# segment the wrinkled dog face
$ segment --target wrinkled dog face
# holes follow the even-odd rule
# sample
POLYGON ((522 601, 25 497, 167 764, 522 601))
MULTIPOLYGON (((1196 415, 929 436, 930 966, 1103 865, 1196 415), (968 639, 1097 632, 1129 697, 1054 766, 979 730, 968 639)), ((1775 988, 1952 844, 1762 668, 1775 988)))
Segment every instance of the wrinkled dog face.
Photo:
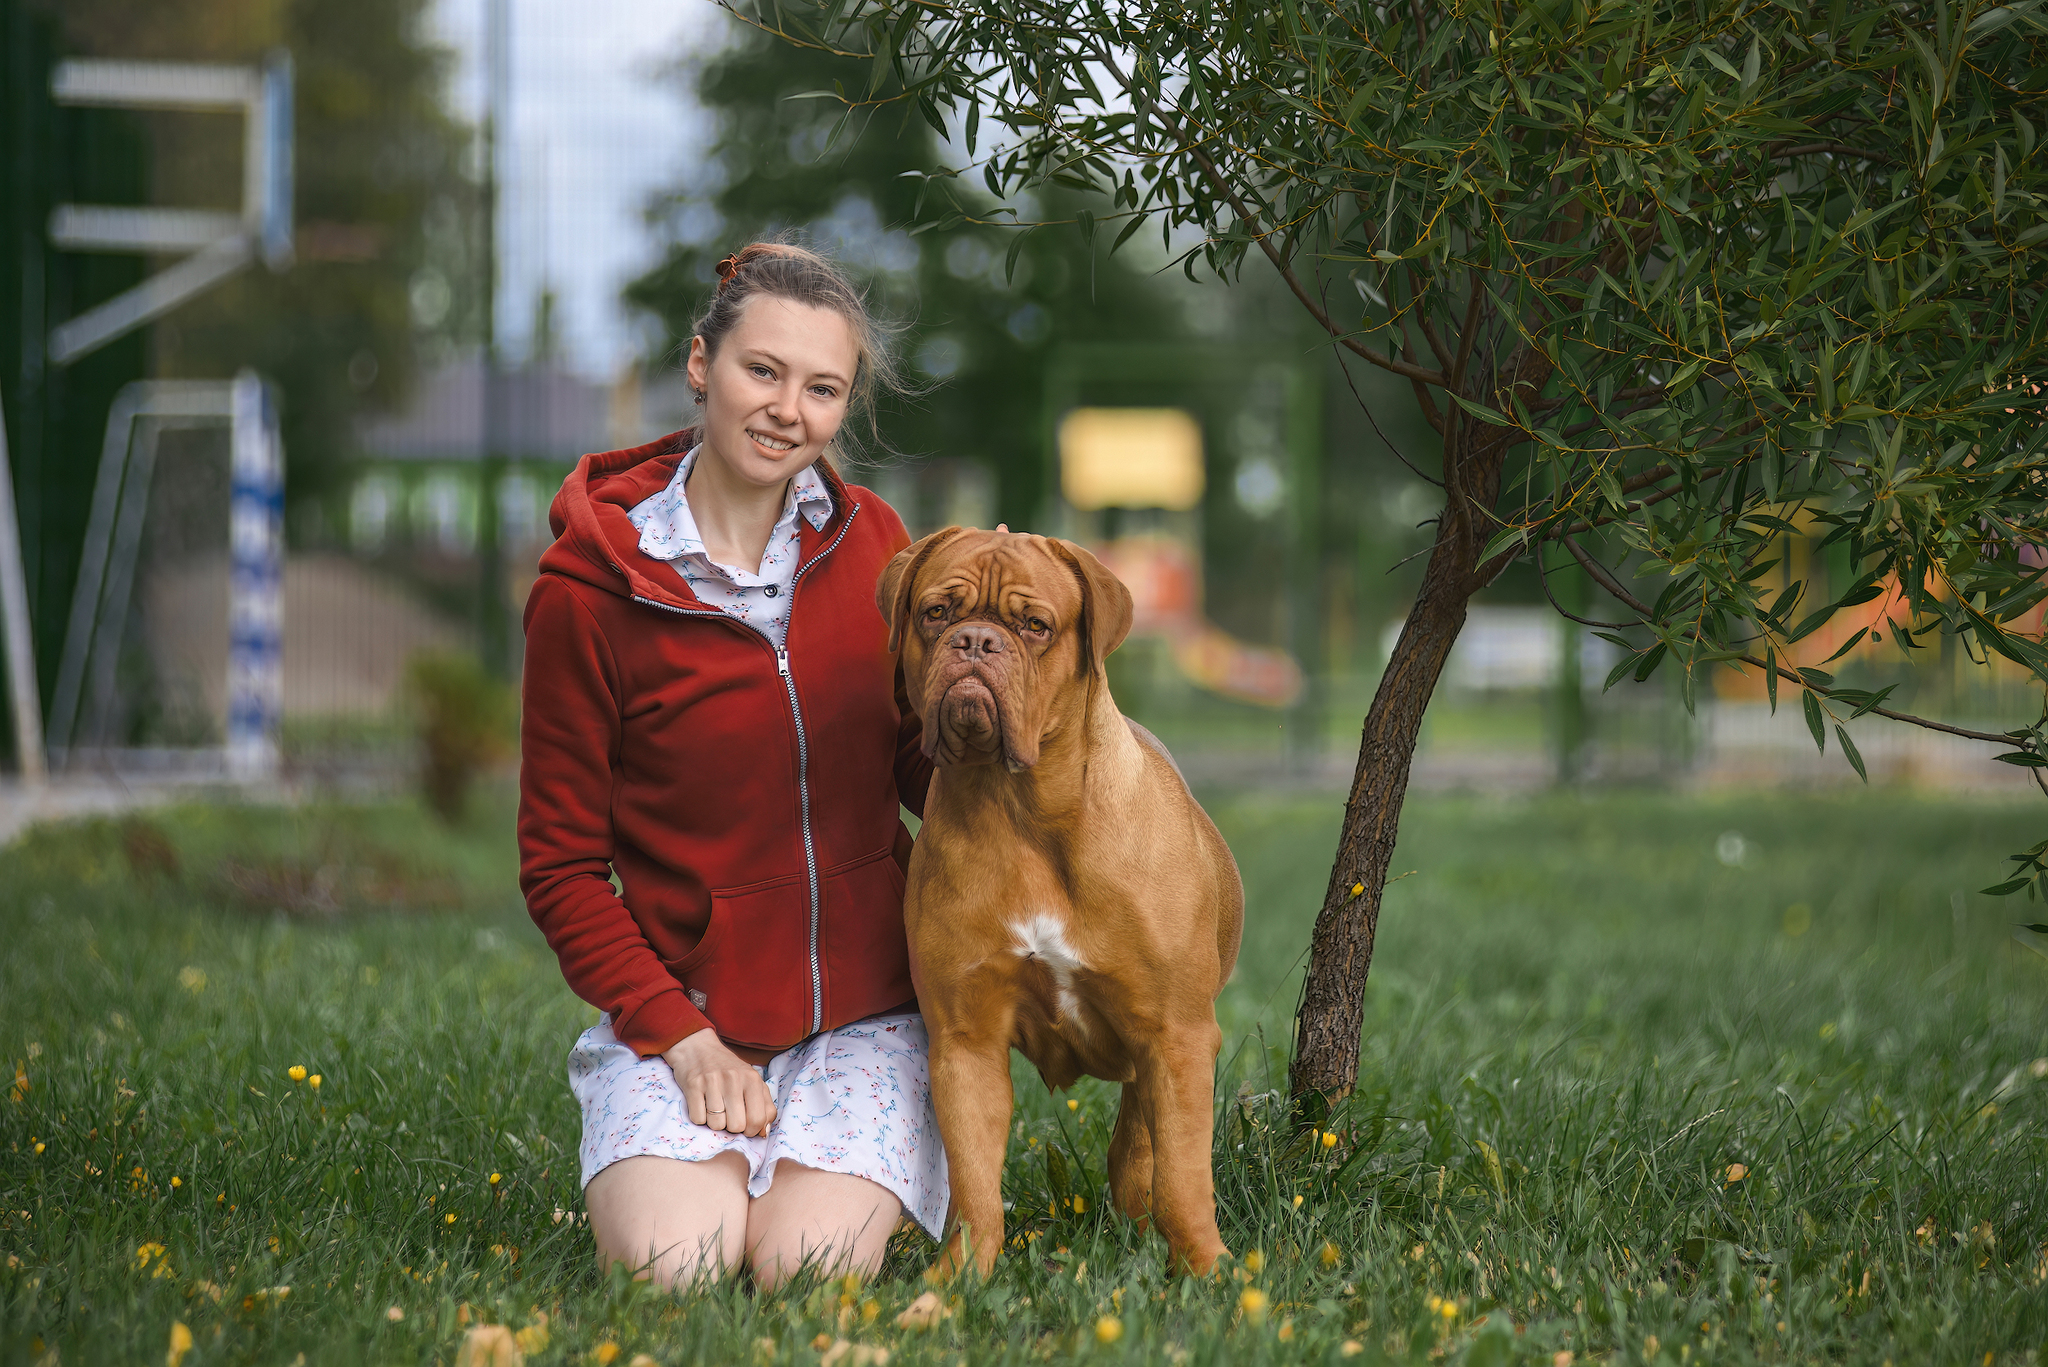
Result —
POLYGON ((1085 548, 1035 535, 947 528, 900 552, 882 573, 877 602, 890 625, 890 649, 899 650, 912 705, 924 721, 924 752, 941 766, 1003 763, 1012 773, 1035 765, 1060 693, 1085 682, 1129 630, 1132 604, 1128 592, 1085 548))

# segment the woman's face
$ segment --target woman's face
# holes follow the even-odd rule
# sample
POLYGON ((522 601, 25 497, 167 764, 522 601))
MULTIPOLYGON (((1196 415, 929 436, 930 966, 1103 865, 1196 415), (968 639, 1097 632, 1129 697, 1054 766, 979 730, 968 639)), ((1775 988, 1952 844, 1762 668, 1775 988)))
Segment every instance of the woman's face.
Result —
POLYGON ((768 295, 755 295, 741 306, 740 316, 714 356, 708 355, 702 338, 693 339, 686 372, 693 388, 705 393, 703 442, 737 476, 760 487, 779 485, 818 460, 845 417, 858 356, 851 326, 839 311, 768 295))

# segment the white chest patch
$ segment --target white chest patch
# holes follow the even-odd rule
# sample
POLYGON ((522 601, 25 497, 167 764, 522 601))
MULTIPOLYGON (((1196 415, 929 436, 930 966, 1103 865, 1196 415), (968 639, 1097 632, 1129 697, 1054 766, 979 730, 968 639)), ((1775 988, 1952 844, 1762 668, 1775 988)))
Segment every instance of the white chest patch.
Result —
POLYGON ((1060 1014, 1084 1028, 1078 1010, 1078 999, 1073 990, 1074 974, 1087 966, 1067 937, 1065 925, 1058 916, 1041 912, 1014 923, 1010 928, 1016 942, 1013 952, 1021 958, 1042 963, 1053 977, 1060 1014))

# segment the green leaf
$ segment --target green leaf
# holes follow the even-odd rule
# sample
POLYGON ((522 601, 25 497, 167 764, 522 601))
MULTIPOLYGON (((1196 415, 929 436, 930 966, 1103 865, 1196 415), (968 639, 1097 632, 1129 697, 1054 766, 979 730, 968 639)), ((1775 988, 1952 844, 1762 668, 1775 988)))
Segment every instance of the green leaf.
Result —
POLYGON ((1834 729, 1840 746, 1844 754, 1861 779, 1867 784, 1869 780, 1864 762, 1857 747, 1844 727, 1838 723, 1834 729))
POLYGON ((1823 711, 1816 696, 1810 689, 1802 693, 1802 703, 1806 722, 1820 752, 1825 753, 1826 736, 1823 711))
POLYGON ((1016 233, 1007 251, 1005 259, 1005 283, 1014 283, 1016 266, 1027 240, 1034 229, 1027 228, 1016 233))
POLYGON ((2016 751, 1997 755, 1993 757, 1996 761, 2016 766, 2034 768, 2048 768, 2048 758, 2028 752, 2016 751))
MULTIPOLYGON (((2032 880, 2032 875, 2014 879, 1979 890, 1981 894, 1992 896, 2006 896, 2025 888, 2032 880)), ((2023 927, 2024 930, 2032 927, 2023 927)))

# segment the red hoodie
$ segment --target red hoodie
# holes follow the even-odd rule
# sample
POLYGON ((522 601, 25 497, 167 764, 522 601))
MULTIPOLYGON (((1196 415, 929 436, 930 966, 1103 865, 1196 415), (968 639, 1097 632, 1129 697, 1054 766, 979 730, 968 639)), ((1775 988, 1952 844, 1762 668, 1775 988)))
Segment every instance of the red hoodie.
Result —
POLYGON ((667 486, 696 436, 688 430, 633 449, 584 456, 550 509, 554 536, 526 608, 519 830, 522 890, 573 991, 611 1015, 614 1034, 643 1055, 656 1055, 705 1026, 757 1063, 815 1033, 913 1001, 901 902, 910 841, 898 802, 920 813, 931 774, 873 596, 880 570, 910 539, 886 502, 821 466, 835 509, 822 532, 797 519, 800 538, 786 649, 697 598, 670 563, 643 555, 628 510, 667 486))

